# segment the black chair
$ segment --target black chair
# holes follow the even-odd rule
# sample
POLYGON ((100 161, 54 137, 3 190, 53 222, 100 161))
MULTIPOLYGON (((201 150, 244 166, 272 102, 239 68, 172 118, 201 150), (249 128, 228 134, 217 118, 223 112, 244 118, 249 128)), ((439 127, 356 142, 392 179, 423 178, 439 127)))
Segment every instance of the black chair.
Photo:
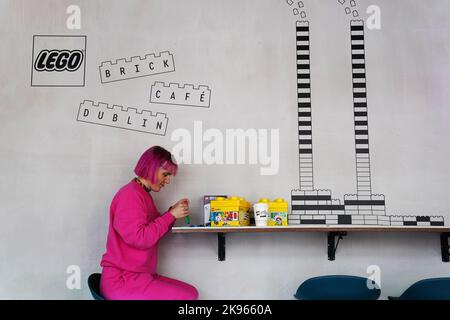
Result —
POLYGON ((92 295, 95 300, 106 300, 100 293, 100 286, 101 274, 99 273, 94 273, 90 275, 88 279, 88 286, 90 291, 92 295))

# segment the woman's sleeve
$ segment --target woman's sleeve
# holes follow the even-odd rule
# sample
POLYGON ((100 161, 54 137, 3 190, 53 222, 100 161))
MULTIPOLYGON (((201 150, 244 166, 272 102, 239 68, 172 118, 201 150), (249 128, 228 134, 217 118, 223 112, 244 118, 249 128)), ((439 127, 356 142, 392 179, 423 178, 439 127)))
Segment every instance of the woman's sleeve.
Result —
POLYGON ((160 216, 153 221, 149 222, 147 218, 147 213, 145 210, 145 201, 135 193, 130 193, 123 196, 119 201, 116 207, 113 222, 113 227, 127 244, 138 249, 148 249, 155 245, 171 228, 176 219, 169 211, 160 216))

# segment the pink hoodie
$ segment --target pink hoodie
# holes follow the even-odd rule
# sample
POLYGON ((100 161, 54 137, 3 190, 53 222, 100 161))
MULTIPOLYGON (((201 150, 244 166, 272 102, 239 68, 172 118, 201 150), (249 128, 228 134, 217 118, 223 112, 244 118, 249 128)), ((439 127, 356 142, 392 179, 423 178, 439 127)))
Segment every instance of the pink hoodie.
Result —
POLYGON ((144 190, 138 183, 133 180, 121 188, 117 193, 113 199, 110 208, 110 222, 105 253, 102 258, 101 267, 112 267, 133 272, 155 274, 157 266, 158 242, 173 226, 176 218, 168 211, 161 215, 155 206, 151 195, 144 190))

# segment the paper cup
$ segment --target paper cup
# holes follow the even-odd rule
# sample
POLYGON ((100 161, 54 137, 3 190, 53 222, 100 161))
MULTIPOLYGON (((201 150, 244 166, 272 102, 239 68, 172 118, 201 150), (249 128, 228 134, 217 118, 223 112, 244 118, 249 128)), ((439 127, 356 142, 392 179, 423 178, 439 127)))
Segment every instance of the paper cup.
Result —
POLYGON ((253 205, 254 210, 255 224, 257 226, 267 226, 268 220, 269 209, 267 203, 257 203, 253 205))

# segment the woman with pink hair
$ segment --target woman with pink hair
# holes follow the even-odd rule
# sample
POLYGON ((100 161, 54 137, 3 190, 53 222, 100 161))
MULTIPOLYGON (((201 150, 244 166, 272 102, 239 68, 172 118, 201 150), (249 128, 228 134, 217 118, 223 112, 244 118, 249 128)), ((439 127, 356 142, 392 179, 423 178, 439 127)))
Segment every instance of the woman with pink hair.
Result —
POLYGON ((181 199, 161 215, 155 205, 150 192, 159 192, 177 172, 177 165, 173 160, 170 152, 159 146, 153 146, 142 154, 134 170, 136 177, 118 191, 112 201, 110 208, 110 222, 105 253, 102 258, 101 265, 103 269, 100 285, 100 291, 105 299, 134 300, 193 300, 198 298, 198 293, 195 287, 180 281, 163 276, 156 273, 159 240, 169 232, 177 219, 184 218, 189 214, 189 199, 181 199))

